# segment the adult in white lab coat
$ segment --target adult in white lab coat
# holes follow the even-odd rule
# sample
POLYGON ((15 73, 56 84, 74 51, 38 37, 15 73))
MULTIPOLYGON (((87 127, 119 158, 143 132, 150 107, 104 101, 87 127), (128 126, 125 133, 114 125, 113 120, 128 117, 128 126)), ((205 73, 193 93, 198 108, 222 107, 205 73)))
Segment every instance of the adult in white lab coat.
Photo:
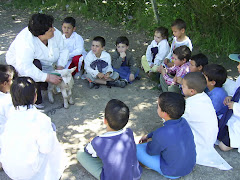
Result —
MULTIPOLYGON (((37 82, 50 82, 56 84, 61 83, 61 77, 49 73, 53 70, 53 65, 56 64, 57 69, 63 69, 65 66, 68 60, 69 53, 65 45, 60 31, 59 31, 53 27, 54 18, 52 16, 38 13, 33 15, 32 16, 29 21, 28 27, 24 28, 16 37, 10 46, 8 51, 6 55, 6 62, 11 65, 13 65, 21 76, 28 76, 32 78, 37 82)), ((39 85, 38 92, 38 99, 36 104, 41 104, 42 102, 40 87, 39 85)))

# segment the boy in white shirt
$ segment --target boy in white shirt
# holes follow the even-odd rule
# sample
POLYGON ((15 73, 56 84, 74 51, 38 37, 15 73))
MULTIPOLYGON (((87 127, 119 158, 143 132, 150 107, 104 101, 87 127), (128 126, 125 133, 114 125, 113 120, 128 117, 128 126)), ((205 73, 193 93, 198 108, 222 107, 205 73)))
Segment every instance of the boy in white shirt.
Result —
POLYGON ((73 67, 77 67, 77 69, 71 74, 73 75, 75 79, 79 79, 82 74, 81 67, 82 67, 83 59, 85 58, 86 54, 86 52, 84 48, 84 41, 82 37, 74 31, 76 31, 76 25, 75 27, 76 21, 73 17, 66 17, 63 21, 62 27, 63 35, 64 42, 67 47, 69 51, 69 60, 66 66, 66 68, 70 69, 73 67))
POLYGON ((37 98, 36 84, 31 77, 20 77, 15 80, 11 86, 10 92, 12 97, 12 101, 15 108, 12 107, 9 111, 8 119, 1 137, 1 159, 3 168, 5 172, 11 179, 18 180, 26 179, 29 180, 58 180, 61 176, 65 168, 66 163, 65 154, 56 136, 56 133, 53 129, 50 118, 36 109, 34 105, 37 98))
POLYGON ((222 170, 228 170, 232 168, 217 152, 214 148, 214 144, 217 140, 218 128, 218 120, 212 103, 210 98, 204 91, 207 85, 206 79, 201 72, 191 72, 186 74, 183 79, 182 90, 187 99, 186 100, 186 107, 183 116, 189 124, 192 130, 196 147, 196 154, 197 152, 196 162, 197 164, 207 166, 214 167, 218 168, 222 170))
POLYGON ((105 51, 104 50, 105 44, 105 40, 102 36, 98 36, 93 39, 92 43, 91 50, 87 55, 85 59, 85 61, 86 79, 89 81, 89 85, 90 89, 94 87, 95 85, 95 89, 99 88, 99 85, 106 85, 109 87, 115 86, 116 87, 120 87, 124 88, 126 85, 125 81, 116 80, 119 78, 119 74, 117 72, 113 71, 111 63, 111 58, 110 54, 105 51))
POLYGON ((166 58, 165 57, 164 64, 169 67, 170 67, 174 65, 173 60, 173 56, 172 58, 173 52, 177 47, 179 47, 185 45, 192 51, 192 45, 191 41, 188 36, 187 37, 185 33, 186 29, 186 23, 181 19, 176 19, 172 24, 171 28, 174 36, 171 46, 170 51, 166 58))

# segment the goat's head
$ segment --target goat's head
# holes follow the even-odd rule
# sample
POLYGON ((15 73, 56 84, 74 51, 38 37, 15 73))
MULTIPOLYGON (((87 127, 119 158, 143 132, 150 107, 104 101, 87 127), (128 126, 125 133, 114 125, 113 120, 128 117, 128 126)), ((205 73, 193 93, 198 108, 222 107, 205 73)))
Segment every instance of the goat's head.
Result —
POLYGON ((71 82, 72 76, 72 72, 74 72, 76 68, 77 67, 72 67, 74 68, 68 69, 56 70, 56 73, 57 71, 60 75, 61 74, 62 79, 65 84, 69 84, 70 80, 71 82))

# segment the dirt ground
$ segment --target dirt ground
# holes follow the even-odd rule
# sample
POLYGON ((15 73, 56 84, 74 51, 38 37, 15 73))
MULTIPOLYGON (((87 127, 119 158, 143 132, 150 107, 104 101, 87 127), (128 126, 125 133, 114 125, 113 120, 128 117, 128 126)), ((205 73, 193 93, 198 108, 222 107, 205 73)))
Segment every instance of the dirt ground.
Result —
MULTIPOLYGON (((89 89, 87 81, 81 80, 76 80, 73 91, 73 96, 75 101, 75 105, 71 105, 69 109, 64 109, 62 106, 63 101, 60 94, 55 96, 56 101, 53 105, 47 101, 46 93, 44 93, 44 101, 46 106, 45 113, 51 117, 57 128, 58 139, 65 148, 69 160, 68 165, 61 179, 64 180, 80 180, 78 179, 88 180, 95 179, 76 161, 76 154, 79 148, 82 148, 87 142, 89 138, 105 132, 105 127, 103 123, 103 114, 106 103, 112 98, 116 98, 124 102, 129 106, 131 113, 129 122, 127 126, 131 128, 134 132, 136 143, 141 136, 161 126, 162 123, 157 114, 157 105, 156 101, 159 94, 159 90, 155 90, 156 82, 152 81, 141 72, 142 79, 124 88, 107 88, 102 86, 98 89, 89 89)), ((146 37, 144 33, 138 33, 118 27, 114 27, 104 22, 99 22, 92 20, 88 20, 78 15, 69 14, 63 11, 59 12, 48 12, 55 17, 54 26, 61 31, 61 20, 67 16, 74 16, 77 21, 77 32, 85 39, 85 49, 89 52, 91 39, 98 35, 103 36, 106 40, 106 50, 110 52, 115 49, 115 39, 121 35, 126 35, 130 41, 130 48, 139 64, 140 58, 145 52, 147 46, 146 42, 151 40, 146 37)), ((5 63, 5 54, 10 44, 22 29, 27 26, 28 20, 32 13, 25 10, 18 10, 4 7, 0 2, 0 17, 1 21, 0 30, 0 63, 5 63)), ((229 152, 220 152, 218 147, 215 147, 221 155, 233 168, 231 171, 223 171, 213 168, 196 165, 192 173, 180 179, 193 180, 214 179, 218 180, 235 179, 240 179, 240 162, 239 154, 236 149, 229 152)), ((166 179, 154 171, 144 168, 141 180, 145 180, 166 179)), ((235 65, 226 63, 226 67, 232 67, 233 69, 227 68, 232 78, 237 75, 235 65)), ((6 180, 11 179, 1 170, 0 175, 0 180, 6 180)))

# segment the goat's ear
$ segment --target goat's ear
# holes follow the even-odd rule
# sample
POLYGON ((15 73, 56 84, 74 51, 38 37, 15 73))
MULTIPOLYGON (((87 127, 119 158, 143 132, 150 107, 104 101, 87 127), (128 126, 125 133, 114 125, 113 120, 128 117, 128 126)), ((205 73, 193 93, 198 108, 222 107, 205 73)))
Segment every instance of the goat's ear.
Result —
POLYGON ((70 69, 70 72, 73 73, 75 71, 77 67, 74 67, 70 69))

